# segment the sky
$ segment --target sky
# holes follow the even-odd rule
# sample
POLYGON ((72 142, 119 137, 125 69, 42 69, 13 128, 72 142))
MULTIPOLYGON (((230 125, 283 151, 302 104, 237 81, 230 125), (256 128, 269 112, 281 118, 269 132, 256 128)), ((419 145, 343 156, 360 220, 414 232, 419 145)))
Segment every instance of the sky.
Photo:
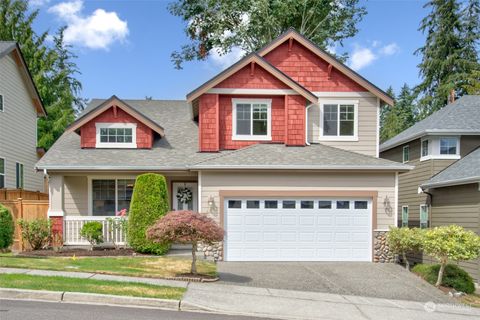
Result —
MULTIPOLYGON (((81 73, 78 77, 84 87, 80 95, 84 98, 107 98, 114 94, 124 99, 142 99, 147 96, 156 99, 185 99, 185 95, 237 60, 242 55, 238 51, 226 56, 213 55, 206 61, 186 62, 182 70, 175 69, 170 59, 170 54, 188 42, 183 30, 184 26, 183 21, 169 13, 167 7, 170 0, 30 0, 31 7, 41 11, 34 27, 39 33, 48 30, 53 33, 61 26, 66 26, 65 40, 73 46, 73 51, 78 57, 76 61, 81 73)), ((392 86, 397 92, 404 83, 413 86, 419 82, 417 66, 421 58, 412 53, 424 44, 424 37, 418 29, 421 20, 428 12, 423 6, 425 1, 401 0, 360 0, 367 9, 367 14, 358 25, 359 31, 356 36, 345 41, 344 46, 330 49, 338 53, 347 52, 350 57, 347 64, 382 89, 392 86)))

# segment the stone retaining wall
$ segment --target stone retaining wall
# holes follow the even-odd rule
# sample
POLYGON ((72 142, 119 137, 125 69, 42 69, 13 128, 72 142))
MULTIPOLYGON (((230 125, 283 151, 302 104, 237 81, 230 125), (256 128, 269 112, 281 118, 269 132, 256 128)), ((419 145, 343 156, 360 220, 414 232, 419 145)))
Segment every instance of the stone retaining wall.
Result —
POLYGON ((202 244, 198 244, 198 248, 197 251, 202 252, 203 252, 204 258, 207 259, 217 261, 222 261, 223 259, 223 242, 219 242, 210 245, 202 244))

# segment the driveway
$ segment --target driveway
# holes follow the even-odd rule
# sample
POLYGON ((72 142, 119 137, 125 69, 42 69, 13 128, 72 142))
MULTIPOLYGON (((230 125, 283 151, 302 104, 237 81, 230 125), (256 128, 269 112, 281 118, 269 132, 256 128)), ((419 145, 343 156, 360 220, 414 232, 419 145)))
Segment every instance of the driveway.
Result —
POLYGON ((266 288, 318 292, 369 297, 426 302, 430 301, 447 303, 451 302, 450 298, 437 289, 398 265, 361 262, 218 262, 218 269, 221 280, 216 283, 266 288))

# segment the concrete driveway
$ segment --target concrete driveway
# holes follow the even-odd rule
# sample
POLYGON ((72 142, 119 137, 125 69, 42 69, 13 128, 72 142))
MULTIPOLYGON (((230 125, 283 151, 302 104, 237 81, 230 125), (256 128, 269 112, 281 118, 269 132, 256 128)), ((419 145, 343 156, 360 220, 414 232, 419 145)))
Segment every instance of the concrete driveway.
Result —
POLYGON ((425 302, 431 301, 439 303, 447 303, 452 301, 448 296, 400 266, 393 264, 383 264, 363 262, 219 262, 218 267, 221 280, 216 283, 265 288, 318 292, 358 296, 425 302))

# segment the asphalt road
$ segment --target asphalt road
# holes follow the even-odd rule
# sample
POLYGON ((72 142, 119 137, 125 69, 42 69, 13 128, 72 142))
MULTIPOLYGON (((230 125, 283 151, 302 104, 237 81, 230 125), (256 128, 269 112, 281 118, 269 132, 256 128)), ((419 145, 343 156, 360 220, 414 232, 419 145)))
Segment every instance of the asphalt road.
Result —
POLYGON ((155 309, 120 307, 93 305, 60 303, 12 300, 0 300, 0 320, 63 320, 67 319, 72 320, 132 320, 157 319, 188 320, 252 320, 261 318, 218 315, 210 314, 173 311, 167 311, 155 309))

